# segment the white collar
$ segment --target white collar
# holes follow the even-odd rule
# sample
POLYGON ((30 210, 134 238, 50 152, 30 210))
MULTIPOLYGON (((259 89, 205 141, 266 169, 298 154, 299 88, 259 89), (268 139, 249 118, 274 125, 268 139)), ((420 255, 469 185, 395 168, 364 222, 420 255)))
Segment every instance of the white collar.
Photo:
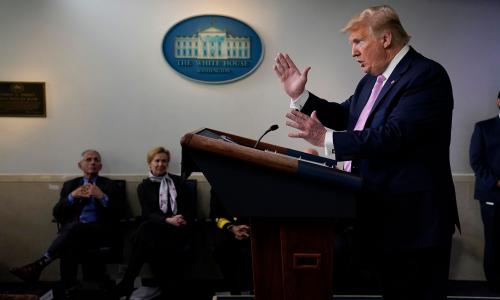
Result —
POLYGON ((407 53, 409 52, 410 48, 407 44, 396 54, 396 55, 391 61, 390 63, 386 69, 382 74, 386 79, 388 79, 394 70, 395 68, 407 53))

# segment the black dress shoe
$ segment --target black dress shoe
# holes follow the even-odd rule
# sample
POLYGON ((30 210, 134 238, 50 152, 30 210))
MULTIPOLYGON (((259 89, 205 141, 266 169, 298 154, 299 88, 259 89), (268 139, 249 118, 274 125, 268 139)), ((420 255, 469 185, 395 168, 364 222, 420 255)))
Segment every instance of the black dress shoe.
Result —
POLYGON ((33 283, 39 280, 42 271, 46 265, 45 261, 43 259, 39 259, 39 260, 21 267, 15 268, 10 269, 9 272, 15 276, 26 282, 31 283, 33 283))

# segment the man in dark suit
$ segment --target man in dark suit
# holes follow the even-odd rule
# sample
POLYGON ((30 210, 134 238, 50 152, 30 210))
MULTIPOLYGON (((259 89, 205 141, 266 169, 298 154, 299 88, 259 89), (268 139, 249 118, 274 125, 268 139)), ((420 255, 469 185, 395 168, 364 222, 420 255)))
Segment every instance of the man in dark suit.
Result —
POLYGON ((244 291, 252 291, 252 268, 250 238, 251 230, 248 218, 241 217, 237 218, 230 215, 220 201, 214 190, 211 190, 210 207, 210 216, 215 222, 217 229, 215 233, 215 246, 213 255, 215 260, 219 266, 231 294, 236 295, 240 294, 244 291))
POLYGON ((458 222, 458 216, 449 160, 449 150, 453 101, 452 89, 448 75, 441 65, 421 55, 408 45, 410 37, 403 28, 395 11, 390 6, 377 6, 366 9, 351 19, 343 30, 347 35, 352 48, 352 55, 366 74, 359 83, 351 97, 342 103, 328 102, 304 90, 310 66, 301 73, 287 54, 279 53, 274 68, 284 87, 285 91, 292 99, 292 111, 287 114, 287 125, 299 130, 288 135, 301 138, 316 146, 324 147, 328 155, 335 154, 337 161, 344 161, 344 170, 361 175, 364 180, 364 195, 360 197, 358 204, 357 230, 361 233, 364 249, 372 253, 381 273, 384 299, 445 299, 449 265, 452 235, 458 222))
MULTIPOLYGON (((479 122, 475 124, 475 128, 471 139, 470 150, 470 164, 475 173, 475 199, 479 200, 481 209, 481 214, 484 227, 484 237, 485 241, 484 252, 484 269, 487 280, 492 289, 500 292, 500 114, 495 117, 479 122)), ((500 91, 496 101, 499 110, 500 108, 500 91)))
MULTIPOLYGON (((53 215, 61 226, 60 230, 48 249, 42 257, 34 262, 19 268, 14 268, 10 270, 12 274, 27 282, 34 282, 38 280, 43 269, 55 259, 60 258, 61 279, 64 285, 71 286, 76 282, 78 262, 82 261, 88 249, 96 248, 110 241, 113 233, 113 225, 116 217, 115 213, 119 211, 119 202, 116 198, 116 186, 110 179, 97 175, 102 167, 100 154, 95 150, 85 150, 82 154, 78 166, 83 172, 83 176, 65 182, 60 193, 60 199, 54 208, 53 215)), ((96 261, 86 261, 84 265, 84 276, 86 269, 98 276, 104 276, 104 265, 96 261)))

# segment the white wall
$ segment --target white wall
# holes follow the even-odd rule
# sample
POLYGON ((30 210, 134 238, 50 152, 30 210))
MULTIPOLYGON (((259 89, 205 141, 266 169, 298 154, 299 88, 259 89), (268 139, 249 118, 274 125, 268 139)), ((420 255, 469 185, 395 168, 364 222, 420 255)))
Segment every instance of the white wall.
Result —
MULTIPOLYGON (((324 97, 341 100, 348 97, 363 74, 350 58, 350 50, 345 37, 339 31, 349 18, 364 7, 379 3, 374 1, 280 0, 219 0, 215 1, 175 0, 140 1, 136 0, 0 0, 0 81, 45 81, 47 93, 47 118, 0 118, 0 174, 58 174, 77 173, 75 161, 83 148, 96 148, 101 151, 105 165, 103 172, 114 174, 141 174, 145 172, 145 152, 152 146, 165 145, 173 151, 172 171, 180 171, 180 136, 199 127, 209 127, 250 137, 258 137, 270 124, 277 123, 283 128, 265 137, 265 141, 298 149, 306 147, 304 142, 289 139, 284 124, 288 101, 272 70, 274 56, 279 51, 287 51, 293 56, 301 69, 308 65, 312 66, 308 88, 324 97), (193 82, 180 77, 166 64, 161 51, 161 42, 167 30, 177 22, 187 17, 201 14, 221 14, 238 18, 253 27, 259 34, 265 46, 265 56, 261 66, 251 76, 233 83, 221 85, 207 85, 193 82)), ((443 0, 399 1, 388 1, 399 13, 406 28, 413 37, 411 43, 417 50, 443 64, 449 72, 454 87, 455 105, 452 147, 452 168, 455 173, 470 173, 467 153, 473 122, 497 114, 494 102, 500 86, 500 27, 497 22, 500 2, 493 0, 443 0)))

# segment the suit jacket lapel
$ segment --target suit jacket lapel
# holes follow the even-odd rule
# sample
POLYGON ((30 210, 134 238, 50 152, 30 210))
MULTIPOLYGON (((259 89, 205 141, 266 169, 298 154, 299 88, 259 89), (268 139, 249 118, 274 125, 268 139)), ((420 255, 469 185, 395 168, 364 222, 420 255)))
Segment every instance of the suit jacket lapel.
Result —
POLYGON ((375 102, 368 118, 370 118, 376 110, 389 90, 390 90, 408 70, 413 57, 416 52, 411 47, 410 50, 403 58, 396 67, 384 85, 375 102))
POLYGON ((95 182, 96 185, 101 188, 102 182, 100 179, 99 175, 96 175, 95 182))

